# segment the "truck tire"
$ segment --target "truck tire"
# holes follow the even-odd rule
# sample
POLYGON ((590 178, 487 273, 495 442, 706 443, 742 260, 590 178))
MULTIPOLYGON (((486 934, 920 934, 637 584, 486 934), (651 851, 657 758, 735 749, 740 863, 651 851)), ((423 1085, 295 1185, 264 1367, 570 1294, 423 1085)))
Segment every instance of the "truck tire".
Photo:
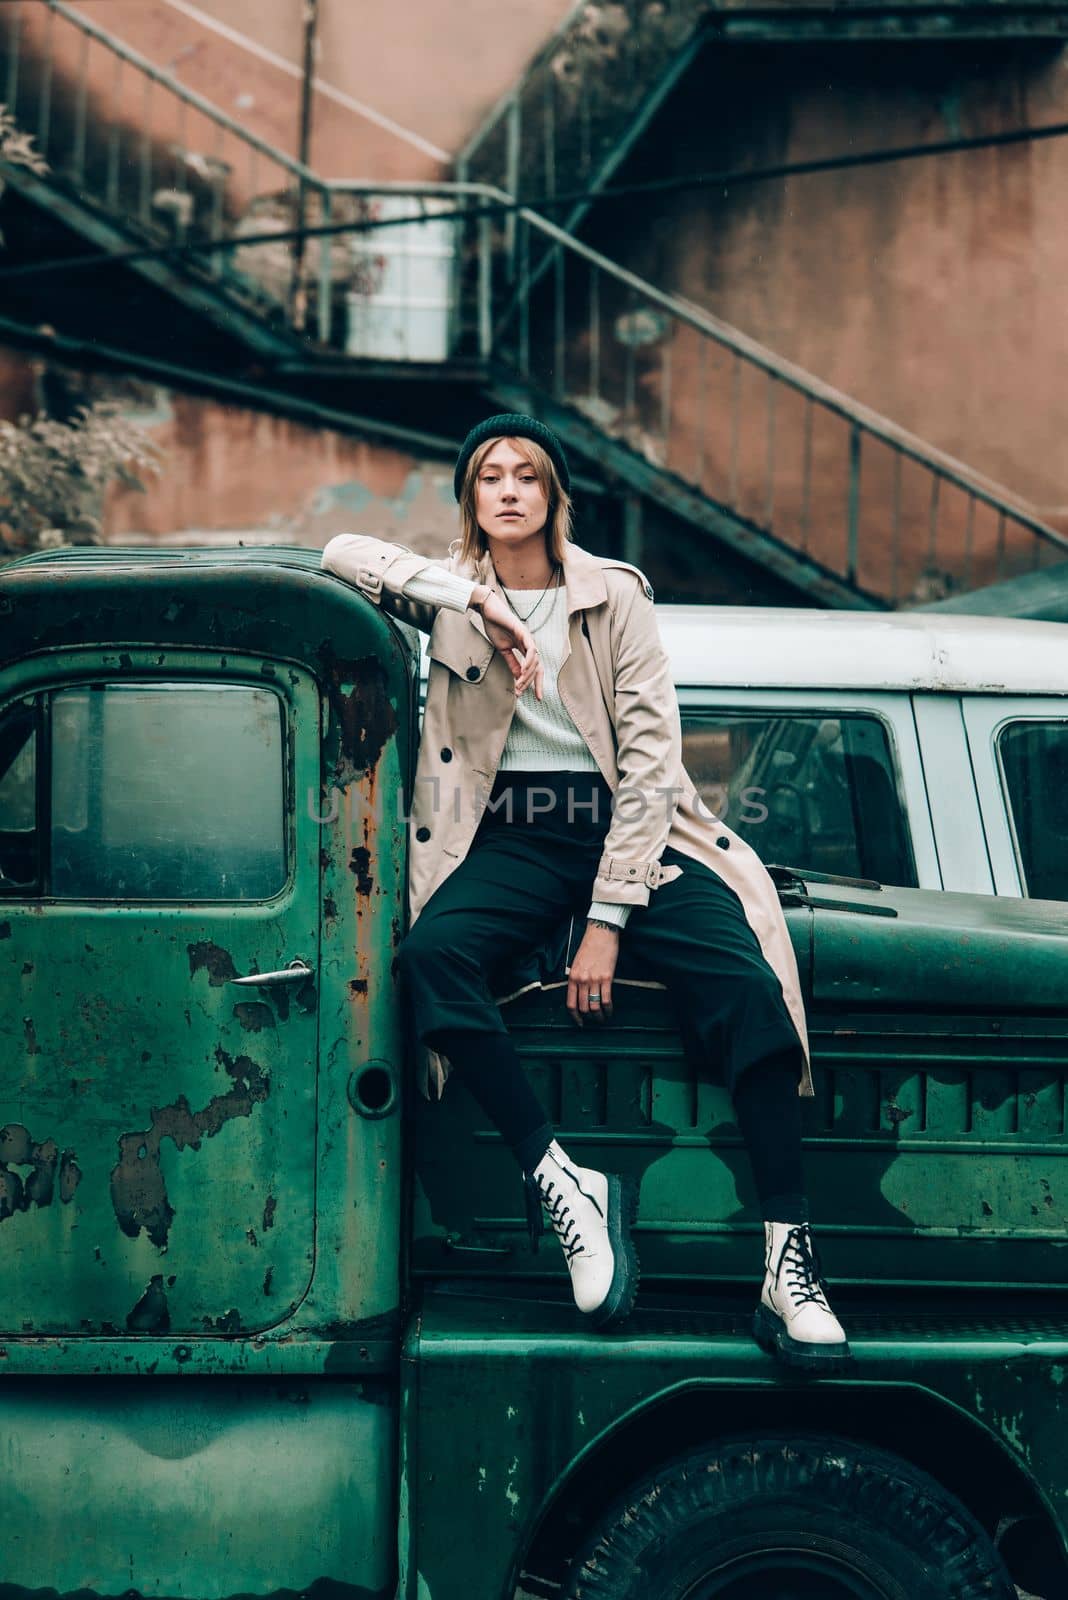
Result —
POLYGON ((728 1439, 670 1462, 618 1500, 573 1566, 566 1600, 981 1600, 1015 1600, 1015 1589, 985 1530, 956 1498, 916 1467, 884 1451, 840 1438, 767 1434, 755 1439, 728 1439))

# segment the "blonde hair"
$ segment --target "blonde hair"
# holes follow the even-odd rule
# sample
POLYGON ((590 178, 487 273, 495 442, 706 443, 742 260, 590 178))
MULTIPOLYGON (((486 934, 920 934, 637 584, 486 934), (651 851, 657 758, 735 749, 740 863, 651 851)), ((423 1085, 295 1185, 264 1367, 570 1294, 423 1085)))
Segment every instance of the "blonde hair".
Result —
POLYGON ((476 563, 488 548, 486 536, 477 521, 476 494, 478 475, 486 458, 495 446, 503 442, 512 446, 528 461, 547 500, 548 507, 545 528, 548 558, 554 563, 563 562, 565 545, 572 540, 572 510, 570 497, 564 489, 552 459, 535 441, 524 437, 501 436, 486 441, 475 450, 465 470, 459 503, 461 527, 458 554, 461 563, 476 563))

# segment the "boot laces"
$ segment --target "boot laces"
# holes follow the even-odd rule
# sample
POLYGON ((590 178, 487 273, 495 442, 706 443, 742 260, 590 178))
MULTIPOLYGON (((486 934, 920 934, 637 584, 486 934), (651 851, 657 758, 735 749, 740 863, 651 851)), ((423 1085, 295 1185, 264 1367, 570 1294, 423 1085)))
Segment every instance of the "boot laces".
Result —
POLYGON ((776 1269, 775 1278, 778 1285, 785 1266, 787 1292, 796 1304, 814 1303, 829 1312, 830 1308, 821 1281, 821 1266, 807 1226, 803 1224, 789 1229, 776 1269))
POLYGON ((585 1252, 585 1247, 573 1216, 562 1193, 551 1180, 535 1179, 541 1204, 548 1214, 568 1261, 577 1254, 585 1252))

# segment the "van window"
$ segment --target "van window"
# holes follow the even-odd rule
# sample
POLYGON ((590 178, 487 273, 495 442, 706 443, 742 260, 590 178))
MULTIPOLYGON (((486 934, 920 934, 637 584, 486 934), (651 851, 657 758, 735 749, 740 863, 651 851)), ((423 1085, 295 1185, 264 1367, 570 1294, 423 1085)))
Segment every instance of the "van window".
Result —
POLYGON ((1068 722, 1043 722, 1026 720, 1008 724, 998 734, 997 746, 1002 782, 1011 818, 1025 894, 1037 898, 1068 900, 1068 722))
POLYGON ((38 731, 38 706, 31 699, 11 709, 0 721, 0 892, 32 888, 39 880, 39 837, 36 802, 38 731))
POLYGON ((892 886, 917 886, 916 871, 887 730, 875 716, 763 711, 688 715, 683 720, 683 760, 706 806, 752 845, 766 863, 874 879, 892 886))

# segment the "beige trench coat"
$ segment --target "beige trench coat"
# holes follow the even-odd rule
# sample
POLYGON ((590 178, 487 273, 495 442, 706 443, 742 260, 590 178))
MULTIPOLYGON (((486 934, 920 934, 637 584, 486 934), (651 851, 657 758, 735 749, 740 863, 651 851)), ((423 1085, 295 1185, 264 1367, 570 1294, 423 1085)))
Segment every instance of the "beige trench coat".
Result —
MULTIPOLYGON (((736 892, 765 957, 777 977, 806 1058, 801 1094, 813 1094, 803 1002, 796 961, 774 884, 755 851, 705 808, 682 764, 679 708, 668 659, 660 641, 649 582, 634 565, 592 554, 571 542, 563 559, 570 633, 557 681, 560 697, 615 795, 613 814, 590 898, 639 906, 682 869, 659 865, 668 845, 706 865, 736 892)), ((443 562, 370 537, 341 534, 326 545, 321 563, 392 615, 430 633, 427 695, 410 824, 409 896, 412 922, 434 892, 464 858, 473 840, 493 784, 515 707, 512 673, 487 637, 480 613, 453 611, 403 597, 403 584, 426 567, 441 566, 500 591, 489 553, 475 565, 460 566, 457 541, 443 562)), ((427 1050, 427 1081, 440 1094, 449 1067, 443 1056, 427 1050)))

